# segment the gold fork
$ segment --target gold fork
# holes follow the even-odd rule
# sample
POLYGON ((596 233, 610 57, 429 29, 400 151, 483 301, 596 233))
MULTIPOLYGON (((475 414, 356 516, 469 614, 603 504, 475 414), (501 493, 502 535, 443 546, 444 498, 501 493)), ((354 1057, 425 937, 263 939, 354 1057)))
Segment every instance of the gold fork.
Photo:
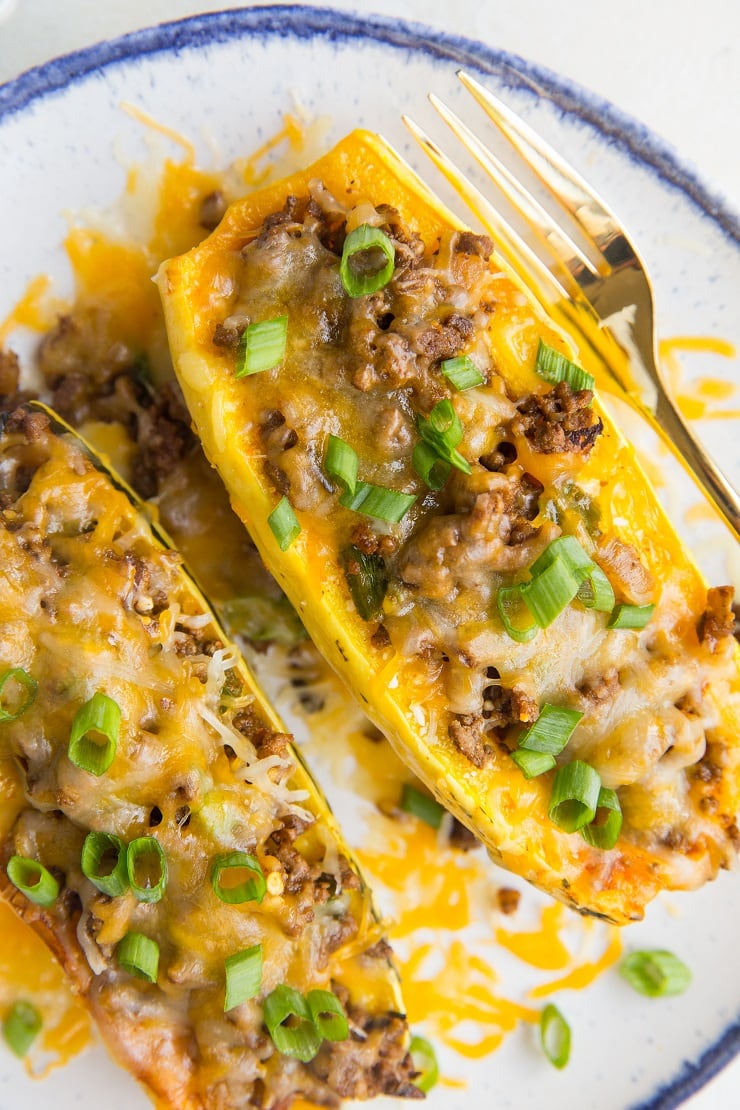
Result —
POLYGON ((601 359, 622 394, 653 427, 680 462, 692 473, 735 535, 740 539, 740 497, 681 417, 668 392, 657 356, 652 285, 645 266, 621 223, 579 174, 522 119, 471 76, 460 70, 458 78, 563 210, 564 221, 557 221, 458 116, 433 94, 428 97, 438 113, 531 230, 537 246, 532 248, 471 181, 419 126, 403 115, 406 126, 455 191, 493 235, 499 249, 517 275, 549 312, 557 305, 601 359), (567 230, 568 216, 589 249, 583 250, 567 230))

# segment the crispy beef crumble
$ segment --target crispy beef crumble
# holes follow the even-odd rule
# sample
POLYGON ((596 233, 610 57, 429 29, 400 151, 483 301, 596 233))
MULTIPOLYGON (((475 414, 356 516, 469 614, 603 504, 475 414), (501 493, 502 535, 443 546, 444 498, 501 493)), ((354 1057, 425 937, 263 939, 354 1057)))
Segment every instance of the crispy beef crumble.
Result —
POLYGON ((146 498, 157 495, 161 483, 196 445, 196 440, 190 426, 190 418, 178 389, 174 385, 168 384, 154 393, 150 404, 140 410, 137 421, 137 431, 139 450, 132 467, 133 481, 138 491, 146 498))
POLYGON ((730 586, 710 587, 707 592, 707 604, 706 609, 699 623, 699 637, 702 643, 706 645, 710 652, 715 653, 725 640, 733 636, 735 629, 735 616, 732 604, 734 596, 734 588, 730 586))
POLYGON ((481 841, 464 825, 456 818, 453 817, 449 837, 450 846, 455 849, 464 852, 471 851, 481 847, 481 841))
POLYGON ((526 436, 534 450, 545 454, 571 452, 588 454, 603 429, 603 424, 592 408, 593 394, 591 390, 581 390, 573 391, 567 382, 561 381, 548 393, 531 395, 517 405, 518 416, 512 420, 511 429, 514 434, 526 436))
POLYGON ((534 548, 549 534, 543 526, 533 527, 529 520, 538 513, 538 501, 542 485, 526 473, 519 478, 480 468, 467 482, 452 479, 452 513, 429 517, 400 553, 398 572, 403 582, 417 590, 419 595, 432 599, 452 599, 461 588, 480 580, 482 573, 512 571, 528 566, 534 561, 534 548))
POLYGON ((617 669, 613 667, 603 673, 586 679, 576 688, 585 706, 597 706, 610 700, 619 692, 620 686, 619 677, 617 669))
POLYGON ((312 1065, 312 1070, 342 1097, 364 1099, 386 1094, 415 1099, 424 1098, 423 1093, 412 1084, 417 1075, 411 1058, 405 1046, 404 1024, 400 1015, 375 1017, 351 1000, 347 990, 340 982, 332 981, 331 987, 344 1007, 349 1021, 350 1035, 347 1040, 330 1046, 326 1043, 312 1065))
POLYGON ((226 211, 227 204, 223 193, 219 188, 206 195, 202 200, 199 215, 199 223, 207 230, 214 230, 221 221, 226 211))
POLYGON ((484 689, 482 715, 491 728, 502 729, 512 725, 533 723, 539 718, 539 707, 536 700, 519 687, 515 686, 510 689, 499 685, 491 685, 484 689))
POLYGON ((502 887, 497 890, 497 899, 500 912, 505 915, 510 915, 516 912, 518 908, 521 896, 519 891, 513 888, 502 887))
POLYGON ((490 760, 493 754, 492 748, 485 742, 484 717, 470 714, 454 715, 449 727, 449 735, 458 750, 478 768, 484 767, 490 760))
POLYGON ((0 413, 12 411, 18 406, 35 397, 35 392, 28 390, 20 390, 19 385, 20 366, 17 354, 13 350, 0 348, 0 413))

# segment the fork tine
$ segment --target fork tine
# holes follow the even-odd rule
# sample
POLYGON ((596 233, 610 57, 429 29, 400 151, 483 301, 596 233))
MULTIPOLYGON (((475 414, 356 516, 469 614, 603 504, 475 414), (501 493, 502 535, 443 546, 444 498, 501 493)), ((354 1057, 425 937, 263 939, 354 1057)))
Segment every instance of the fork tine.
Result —
POLYGON ((526 188, 522 185, 496 156, 452 110, 434 94, 430 92, 429 99, 435 109, 456 137, 475 159, 520 216, 546 244, 554 258, 567 272, 561 279, 574 298, 580 295, 579 286, 572 278, 572 272, 576 269, 586 268, 593 276, 598 276, 599 270, 526 188))
POLYGON ((462 199, 478 217, 485 229, 492 234, 501 253, 515 273, 546 310, 556 301, 567 300, 569 295, 557 278, 476 187, 461 172, 419 125, 403 114, 403 122, 424 151, 462 199))
MULTIPOLYGON (((611 241, 618 223, 615 217, 579 174, 546 142, 530 126, 480 83, 461 69, 456 76, 471 94, 492 122, 496 125, 524 160, 535 172, 543 184, 566 209, 596 250, 602 255, 611 241)), ((611 271, 607 264, 605 274, 611 271)))

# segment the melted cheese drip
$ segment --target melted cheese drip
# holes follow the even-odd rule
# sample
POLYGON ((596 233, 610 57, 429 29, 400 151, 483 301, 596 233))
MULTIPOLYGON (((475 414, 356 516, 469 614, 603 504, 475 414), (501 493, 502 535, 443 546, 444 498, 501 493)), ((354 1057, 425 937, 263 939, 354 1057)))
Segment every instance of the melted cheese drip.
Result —
POLYGON ((382 848, 377 852, 359 851, 359 856, 364 868, 398 897, 399 914, 393 930, 393 937, 404 937, 433 923, 443 923, 446 929, 453 931, 465 928, 471 922, 471 900, 468 880, 476 874, 480 877, 480 866, 475 860, 461 859, 458 853, 439 851, 435 831, 421 822, 411 818, 408 827, 393 824, 385 833, 382 848))
POLYGON ((67 1063, 87 1047, 92 1041, 91 1023, 86 1008, 71 993, 63 971, 37 934, 20 920, 8 904, 0 900, 0 1014, 4 1015, 16 1001, 23 999, 32 1003, 41 1013, 43 1021, 42 1032, 24 1062, 27 1072, 36 1077, 46 1076, 52 1070, 67 1063))
POLYGON ((701 377, 689 383, 684 382, 680 353, 710 354, 724 358, 733 359, 737 353, 735 347, 727 341, 712 337, 681 336, 664 339, 659 342, 659 356, 668 373, 671 392, 675 398, 682 415, 688 419, 740 419, 740 409, 717 408, 716 402, 727 401, 737 395, 737 386, 728 380, 709 377, 701 377))
POLYGON ((607 944, 601 956, 595 960, 588 960, 577 964, 563 976, 534 988, 530 993, 530 997, 534 999, 544 998, 560 990, 581 990, 586 988, 594 982, 596 978, 615 964, 622 953, 622 935, 620 929, 611 925, 606 931, 607 939, 607 944))
POLYGON ((283 127, 270 138, 241 164, 241 170, 244 182, 251 187, 257 187, 265 183, 271 175, 272 166, 260 164, 279 147, 281 143, 287 140, 291 154, 295 155, 304 149, 306 140, 306 131, 305 124, 294 115, 286 113, 283 127))
POLYGON ((432 1026, 436 1034, 447 1046, 465 1058, 482 1058, 495 1051, 520 1022, 537 1023, 540 1016, 540 1010, 503 998, 498 987, 499 976, 487 961, 472 953, 459 938, 445 948, 440 965, 440 953, 436 944, 421 944, 401 967, 409 1018, 412 1024, 424 1020, 432 1026), (466 1037, 464 1026, 471 1021, 476 1027, 473 1037, 466 1037))
POLYGON ((531 966, 545 970, 558 970, 567 966, 570 960, 570 953, 558 933, 558 927, 562 924, 565 911, 561 904, 555 903, 543 909, 540 928, 532 932, 513 931, 502 928, 496 929, 496 941, 503 947, 531 966))
POLYGON ((0 324, 0 347, 16 329, 24 327, 40 333, 53 326, 60 303, 48 297, 52 280, 46 275, 39 275, 29 282, 24 293, 0 324))

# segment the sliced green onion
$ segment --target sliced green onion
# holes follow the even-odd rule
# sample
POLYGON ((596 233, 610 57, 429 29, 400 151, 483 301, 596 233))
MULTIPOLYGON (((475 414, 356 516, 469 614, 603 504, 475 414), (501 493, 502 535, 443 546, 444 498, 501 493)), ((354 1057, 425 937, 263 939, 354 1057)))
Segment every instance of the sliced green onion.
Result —
POLYGON ((153 396, 154 390, 154 382, 151 362, 146 352, 142 351, 135 356, 133 364, 133 371, 135 379, 141 385, 153 396))
POLYGON ((68 747, 68 759, 75 765, 96 776, 100 776, 108 770, 112 763, 116 753, 120 732, 121 710, 117 702, 102 692, 96 692, 78 711, 73 721, 68 747))
POLYGON ((3 1036, 10 1049, 19 1057, 24 1057, 42 1028, 42 1018, 35 1006, 24 1000, 18 1000, 14 1004, 5 1018, 3 1024, 3 1036))
POLYGON ((610 620, 606 626, 611 629, 642 629, 648 624, 655 608, 654 604, 640 606, 627 604, 618 604, 614 609, 610 620))
POLYGON ((410 784, 405 783, 402 788, 401 805, 401 810, 418 818, 434 829, 439 829, 445 812, 444 808, 434 799, 428 795, 420 791, 410 784))
POLYGON ((146 903, 155 903, 161 900, 167 884, 167 863, 165 854, 158 840, 150 835, 133 840, 128 846, 126 860, 128 877, 131 888, 138 901, 146 903))
POLYGON ((692 977, 690 969, 674 954, 665 950, 644 950, 631 953, 623 960, 618 969, 621 974, 636 991, 650 997, 661 997, 681 994, 688 988, 692 977))
POLYGON ((449 398, 446 398, 435 404, 428 418, 421 418, 422 424, 433 443, 433 437, 437 437, 448 447, 455 447, 463 438, 463 428, 461 420, 449 398))
POLYGON ((556 766, 555 756, 547 752, 534 751, 520 748, 511 752, 511 757, 528 780, 538 776, 552 769, 556 766))
POLYGON ((519 587, 520 594, 538 625, 542 628, 548 627, 560 614, 576 596, 580 583, 576 573, 565 560, 558 556, 548 566, 529 582, 519 587))
POLYGON ((550 543, 529 569, 531 577, 529 582, 499 590, 497 598, 499 611, 507 633, 520 642, 525 642, 536 635, 537 627, 546 628, 577 597, 586 607, 609 612, 614 604, 614 594, 610 582, 604 573, 591 559, 574 536, 562 536, 550 543), (534 624, 522 619, 522 601, 534 619, 534 624))
POLYGON ((369 554, 362 551, 353 544, 342 551, 340 558, 344 569, 346 579, 355 607, 363 620, 370 621, 380 617, 382 606, 389 584, 389 576, 384 559, 376 553, 369 554))
POLYGON ((567 1065, 570 1056, 571 1038, 571 1031, 567 1022, 555 1005, 549 1003, 542 1012, 540 1020, 540 1037, 543 1050, 548 1059, 556 1068, 561 1069, 567 1065))
POLYGON ((299 992, 285 984, 281 984, 266 997, 263 1008, 264 1021, 275 1046, 283 1055, 289 1056, 307 1063, 316 1056, 323 1039, 315 1025, 308 1002, 299 992))
POLYGON ((428 443, 421 441, 415 445, 412 457, 412 464, 416 472, 431 490, 438 490, 444 487, 449 478, 453 465, 445 459, 440 458, 436 451, 428 443))
POLYGON ((576 710, 544 703, 537 720, 523 734, 519 740, 519 748, 558 755, 563 751, 583 714, 576 710))
POLYGON ((434 1049, 432 1045, 427 1039, 414 1034, 411 1039, 409 1049, 416 1071, 420 1074, 412 1081, 418 1089, 426 1093, 434 1087, 439 1079, 439 1069, 434 1049))
POLYGON ((399 523, 416 499, 415 495, 407 494, 364 482, 358 480, 354 494, 347 491, 339 497, 339 502, 343 507, 362 514, 391 523, 399 523))
POLYGON ((535 370, 540 377, 552 384, 565 380, 575 390, 587 389, 592 390, 596 379, 556 350, 540 340, 537 352, 535 370))
POLYGON ((211 868, 211 883, 213 891, 222 902, 233 905, 251 901, 261 903, 266 892, 266 881, 259 861, 253 856, 241 851, 230 851, 219 855, 214 859, 211 868), (224 878, 229 881, 224 885, 224 878))
POLYGON ((294 608, 285 596, 274 598, 258 595, 247 595, 231 599, 223 604, 222 613, 224 620, 231 635, 239 634, 254 642, 263 642, 268 641, 287 646, 293 646, 307 638, 307 633, 294 608))
POLYGON ((427 418, 417 416, 417 428, 422 440, 432 448, 438 456, 462 472, 468 474, 472 472, 470 465, 457 449, 457 445, 461 442, 463 435, 463 428, 459 417, 449 399, 444 399, 436 404, 427 418))
POLYGON ((331 992, 316 989, 309 992, 306 997, 314 1024, 319 1034, 326 1040, 335 1042, 346 1040, 349 1032, 348 1021, 342 1004, 337 996, 331 992))
POLYGON ((226 1012, 259 994, 262 980, 263 956, 262 944, 258 944, 229 956, 225 960, 226 985, 224 1011, 226 1012))
POLYGON ((532 615, 522 596, 521 585, 500 588, 497 594, 497 607, 505 630, 510 637, 518 642, 525 643, 533 639, 539 633, 539 625, 532 615))
POLYGON ((621 808, 616 791, 608 788, 602 787, 599 793, 596 815, 593 821, 588 825, 581 828, 581 834, 588 843, 595 847, 605 850, 610 850, 616 845, 621 829, 623 820, 621 808))
POLYGON ((602 612, 611 612, 615 603, 615 594, 612 586, 602 569, 597 564, 592 564, 590 568, 586 571, 586 575, 577 593, 577 600, 587 608, 602 612))
POLYGON ((275 508, 268 516, 268 524, 279 545, 281 552, 289 548, 300 533, 301 526, 287 497, 283 496, 275 508))
POLYGON ((603 611, 611 611, 615 601, 613 589, 607 577, 598 565, 594 563, 574 536, 564 535, 553 541, 530 567, 530 573, 534 579, 545 571, 558 558, 565 562, 579 583, 577 598, 585 607, 603 611))
POLYGON ((347 294, 353 298, 377 291, 387 285, 393 275, 395 260, 395 249, 389 237, 377 228, 367 224, 363 224, 353 230, 345 239, 340 267, 340 277, 347 294))
POLYGON ((8 669, 0 678, 0 722, 4 722, 17 720, 34 702, 38 688, 38 682, 21 667, 8 669), (4 688, 9 681, 11 685, 11 694, 16 693, 13 687, 18 686, 23 688, 24 694, 18 702, 16 697, 11 697, 7 694, 3 697, 4 688), (14 704, 15 708, 10 707, 14 704))
POLYGON ((324 464, 325 468, 330 477, 341 483, 351 493, 355 492, 357 481, 359 460, 356 451, 347 443, 339 437, 329 434, 324 464))
POLYGON ((117 957, 119 965, 129 974, 152 983, 157 981, 160 952, 157 942, 145 935, 135 931, 130 931, 122 938, 117 947, 117 957))
POLYGON ((485 380, 484 376, 469 356, 465 355, 443 361, 441 365, 442 374, 454 385, 457 390, 462 391, 484 384, 485 380))
POLYGON ((590 557, 575 537, 570 535, 562 535, 551 542, 529 568, 532 577, 536 577, 553 564, 556 559, 566 562, 571 570, 575 572, 581 572, 579 579, 594 565, 590 557))
POLYGON ((59 892, 59 882, 42 864, 31 858, 13 855, 8 862, 7 869, 7 876, 13 884, 19 890, 32 902, 43 907, 49 907, 56 899, 59 892))
POLYGON ((558 769, 554 778, 549 807, 549 818, 567 833, 575 832, 593 821, 596 813, 601 785, 600 778, 596 770, 583 761, 576 760, 558 769))
POLYGON ((561 509, 575 510, 582 519, 589 534, 593 534, 598 528, 601 518, 601 511, 597 502, 572 480, 568 480, 560 487, 557 499, 561 509))
POLYGON ((85 839, 81 855, 81 868, 83 873, 98 890, 113 897, 123 894, 129 887, 127 860, 127 848, 123 840, 115 835, 102 832, 90 832, 85 839))
POLYGON ((241 337, 235 375, 238 378, 273 369, 279 365, 284 357, 286 348, 288 324, 288 315, 283 315, 272 319, 251 324, 246 329, 241 337))

